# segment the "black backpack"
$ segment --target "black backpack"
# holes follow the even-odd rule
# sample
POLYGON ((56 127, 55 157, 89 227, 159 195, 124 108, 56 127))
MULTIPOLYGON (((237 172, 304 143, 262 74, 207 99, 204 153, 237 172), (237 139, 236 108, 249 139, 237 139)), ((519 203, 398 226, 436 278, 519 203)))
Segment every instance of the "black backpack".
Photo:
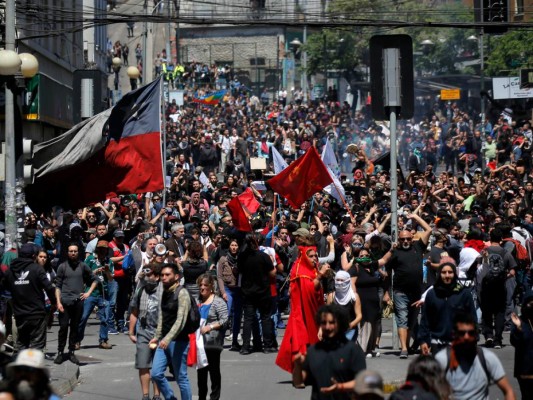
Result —
POLYGON ((500 283, 505 281, 507 275, 504 262, 502 256, 499 254, 493 253, 488 255, 488 271, 486 275, 483 279, 483 284, 487 284, 500 283))
MULTIPOLYGON (((185 326, 183 332, 190 334, 195 332, 200 326, 200 318, 201 320, 199 309, 197 305, 196 301, 192 295, 187 291, 190 301, 190 309, 185 326)), ((174 293, 174 297, 177 302, 178 300, 180 291, 184 288, 181 285, 174 293)))

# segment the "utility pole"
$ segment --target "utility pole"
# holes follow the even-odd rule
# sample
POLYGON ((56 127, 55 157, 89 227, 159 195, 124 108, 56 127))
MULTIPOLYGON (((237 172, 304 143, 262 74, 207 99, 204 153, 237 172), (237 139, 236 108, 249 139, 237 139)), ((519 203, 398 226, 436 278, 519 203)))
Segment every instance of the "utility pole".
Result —
MULTIPOLYGON (((307 90, 308 92, 307 77, 307 52, 308 51, 304 50, 302 56, 302 75, 303 79, 301 83, 303 94, 303 101, 305 105, 308 101, 308 95, 307 90)), ((304 49, 307 42, 307 25, 304 25, 303 38, 304 49)))
POLYGON ((144 12, 143 33, 143 43, 142 47, 143 51, 143 59, 142 78, 142 82, 145 86, 148 82, 148 77, 151 72, 148 72, 148 65, 147 61, 150 56, 147 51, 147 46, 148 24, 147 19, 148 13, 148 9, 147 4, 148 0, 145 0, 143 8, 144 12))
MULTIPOLYGON (((12 248, 17 249, 17 227, 15 197, 16 173, 15 144, 14 98, 14 94, 6 84, 5 91, 5 180, 4 184, 5 198, 5 250, 7 251, 12 248)), ((6 0, 5 7, 5 49, 15 51, 15 0, 6 0)))

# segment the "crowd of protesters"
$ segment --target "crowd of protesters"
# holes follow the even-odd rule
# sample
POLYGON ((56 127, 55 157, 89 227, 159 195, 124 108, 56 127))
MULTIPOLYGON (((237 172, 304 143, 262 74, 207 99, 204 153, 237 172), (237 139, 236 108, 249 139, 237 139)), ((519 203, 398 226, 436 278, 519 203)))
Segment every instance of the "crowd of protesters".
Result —
MULTIPOLYGON (((487 398, 489 383, 496 382, 508 400, 514 396, 496 354, 489 350, 512 344, 517 350, 514 373, 524 394, 532 391, 533 322, 530 267, 533 248, 533 173, 530 148, 532 137, 529 121, 515 121, 504 114, 499 120, 477 123, 455 104, 436 104, 421 118, 399 124, 398 242, 392 244, 389 166, 374 161, 391 147, 388 127, 371 120, 366 110, 354 111, 348 102, 315 100, 306 104, 282 99, 266 102, 238 87, 217 106, 203 106, 186 95, 183 104, 167 103, 165 115, 166 151, 165 157, 166 187, 160 192, 116 197, 78 210, 55 209, 41 215, 26 214, 24 243, 18 254, 7 248, 2 259, 3 282, 1 303, 8 336, 19 352, 30 347, 44 351, 46 347, 45 327, 58 311, 60 328, 56 362, 78 362, 74 352, 83 347, 84 328, 96 305, 100 322, 99 349, 112 351, 112 336, 123 332, 136 344, 135 366, 139 371, 143 400, 150 398, 150 377, 154 383, 154 399, 176 397, 164 373, 170 362, 183 399, 192 399, 186 365, 205 365, 198 370, 199 399, 206 399, 211 379, 211 399, 221 398, 220 354, 226 338, 231 344, 230 350, 245 356, 253 352, 289 352, 282 368, 292 371, 295 388, 311 384, 314 398, 347 398, 367 394, 381 395, 376 374, 354 378, 365 366, 365 358, 379 357, 382 309, 393 307, 400 338, 402 360, 419 351, 423 354, 403 391, 423 390, 443 399, 447 389, 458 399, 487 398), (344 196, 341 200, 323 190, 295 209, 264 184, 273 174, 273 149, 290 163, 314 146, 320 153, 328 140, 337 156, 344 196), (294 350, 279 343, 299 279, 312 282, 298 288, 312 306, 306 311, 304 346, 294 350), (226 204, 250 187, 261 206, 249 219, 254 232, 246 234, 235 229, 226 204), (188 325, 197 306, 201 324, 194 340, 188 325), (334 354, 345 354, 349 362, 341 367, 325 362, 334 354), (461 367, 477 358, 478 362, 469 376, 461 367), (431 370, 436 377, 427 382, 417 368, 431 370), (483 350, 477 350, 478 325, 484 338, 483 350), (263 158, 267 169, 252 169, 253 162, 263 158), (504 343, 503 331, 511 330, 511 343, 504 343), (33 277, 36 263, 44 272, 33 277), (345 379, 331 385, 333 375, 345 379), (197 354, 188 357, 191 344, 197 354)), ((287 329, 291 338, 298 329, 287 329)))

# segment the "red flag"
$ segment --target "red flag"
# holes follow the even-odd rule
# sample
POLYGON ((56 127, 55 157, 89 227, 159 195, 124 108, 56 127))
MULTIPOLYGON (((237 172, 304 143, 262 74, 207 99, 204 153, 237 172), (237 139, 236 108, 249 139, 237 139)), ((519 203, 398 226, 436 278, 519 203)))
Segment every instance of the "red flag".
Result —
POLYGON ((332 183, 332 179, 317 151, 313 146, 306 153, 306 154, 298 159, 273 178, 267 181, 271 188, 282 196, 287 199, 291 206, 297 208, 315 193, 321 190, 326 186, 332 183))
POLYGON ((247 216, 242 206, 238 196, 233 198, 233 199, 227 203, 227 208, 229 212, 232 217, 233 225, 237 230, 247 232, 251 232, 252 228, 249 221, 247 216))
POLYGON ((239 201, 243 209, 247 216, 254 214, 259 208, 261 204, 257 200, 251 188, 248 187, 242 194, 238 195, 239 201))

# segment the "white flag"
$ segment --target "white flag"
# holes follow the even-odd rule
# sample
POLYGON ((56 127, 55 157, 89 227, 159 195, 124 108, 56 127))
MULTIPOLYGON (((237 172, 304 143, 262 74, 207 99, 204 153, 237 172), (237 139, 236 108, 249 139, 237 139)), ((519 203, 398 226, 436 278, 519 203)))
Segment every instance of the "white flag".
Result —
POLYGON ((328 166, 326 166, 330 175, 333 180, 333 183, 332 183, 323 189, 337 200, 338 204, 344 204, 345 192, 344 188, 341 184, 339 180, 328 166))
POLYGON ((202 171, 200 175, 199 176, 199 180, 202 184, 205 187, 203 188, 208 188, 209 186, 209 181, 207 177, 203 171, 202 171))
POLYGON ((271 147, 273 156, 274 170, 275 174, 277 174, 284 170, 288 165, 286 161, 284 160, 282 156, 274 146, 271 147))
POLYGON ((336 177, 340 177, 340 170, 335 154, 329 140, 329 138, 324 145, 321 158, 324 164, 333 172, 336 177))

